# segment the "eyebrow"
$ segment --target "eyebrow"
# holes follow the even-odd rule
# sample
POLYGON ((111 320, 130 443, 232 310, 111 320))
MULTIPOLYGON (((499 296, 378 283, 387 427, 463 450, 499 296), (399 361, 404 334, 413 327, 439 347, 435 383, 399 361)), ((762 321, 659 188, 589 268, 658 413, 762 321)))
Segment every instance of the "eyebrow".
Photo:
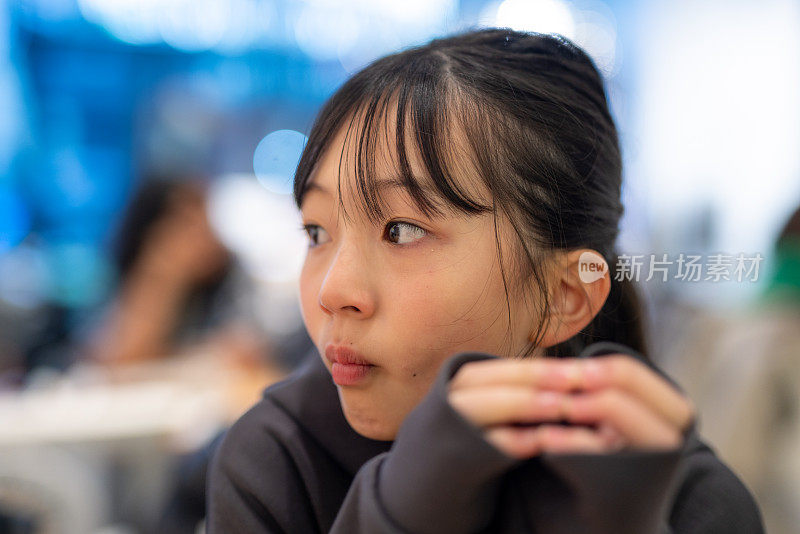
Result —
POLYGON ((320 185, 313 181, 310 181, 306 184, 305 191, 306 194, 312 191, 317 191, 330 196, 331 195, 330 191, 326 188, 320 185))

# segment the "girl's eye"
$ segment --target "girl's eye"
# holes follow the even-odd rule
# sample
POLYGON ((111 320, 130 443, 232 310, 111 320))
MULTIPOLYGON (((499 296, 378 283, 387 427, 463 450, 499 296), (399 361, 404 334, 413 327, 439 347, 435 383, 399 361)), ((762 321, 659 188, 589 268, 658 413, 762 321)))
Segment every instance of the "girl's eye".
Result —
POLYGON ((327 232, 323 228, 318 225, 312 224, 307 224, 303 226, 303 228, 307 234, 310 242, 310 246, 313 247, 323 244, 330 241, 330 237, 327 232))
POLYGON ((427 232, 423 229, 415 225, 406 222, 392 221, 387 224, 384 231, 384 238, 393 243, 398 244, 407 244, 420 239, 425 236, 427 232))

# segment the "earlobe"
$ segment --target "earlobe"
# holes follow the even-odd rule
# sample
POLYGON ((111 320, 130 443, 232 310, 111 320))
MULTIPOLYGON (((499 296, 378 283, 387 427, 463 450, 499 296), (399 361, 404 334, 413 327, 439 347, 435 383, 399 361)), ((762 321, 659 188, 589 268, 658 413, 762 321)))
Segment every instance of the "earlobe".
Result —
POLYGON ((562 257, 558 268, 554 269, 551 282, 550 303, 543 333, 539 343, 540 347, 550 347, 573 337, 589 324, 601 309, 610 292, 610 275, 607 261, 598 253, 590 248, 571 251, 562 257))

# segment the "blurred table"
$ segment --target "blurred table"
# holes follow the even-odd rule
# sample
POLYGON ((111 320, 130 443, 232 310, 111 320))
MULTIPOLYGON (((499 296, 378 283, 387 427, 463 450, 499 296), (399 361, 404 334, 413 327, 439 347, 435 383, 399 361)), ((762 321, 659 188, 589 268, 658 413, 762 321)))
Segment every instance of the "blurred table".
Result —
POLYGON ((0 393, 0 503, 44 517, 48 532, 97 532, 100 527, 115 522, 119 507, 145 525, 152 523, 170 489, 173 463, 177 456, 200 447, 229 425, 258 399, 263 388, 286 375, 282 370, 264 365, 234 365, 212 353, 201 352, 163 360, 111 368, 94 364, 76 364, 64 375, 40 373, 33 377, 31 387, 22 391, 0 393))

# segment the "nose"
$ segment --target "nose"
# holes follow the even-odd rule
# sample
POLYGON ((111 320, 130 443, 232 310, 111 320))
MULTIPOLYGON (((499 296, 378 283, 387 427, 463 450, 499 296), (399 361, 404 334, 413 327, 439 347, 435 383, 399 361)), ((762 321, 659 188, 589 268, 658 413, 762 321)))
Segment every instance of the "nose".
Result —
POLYGON ((365 319, 373 315, 375 308, 375 294, 370 288, 369 260, 358 249, 351 245, 342 244, 334 255, 320 288, 318 300, 322 309, 328 313, 349 316, 360 319, 365 319))

